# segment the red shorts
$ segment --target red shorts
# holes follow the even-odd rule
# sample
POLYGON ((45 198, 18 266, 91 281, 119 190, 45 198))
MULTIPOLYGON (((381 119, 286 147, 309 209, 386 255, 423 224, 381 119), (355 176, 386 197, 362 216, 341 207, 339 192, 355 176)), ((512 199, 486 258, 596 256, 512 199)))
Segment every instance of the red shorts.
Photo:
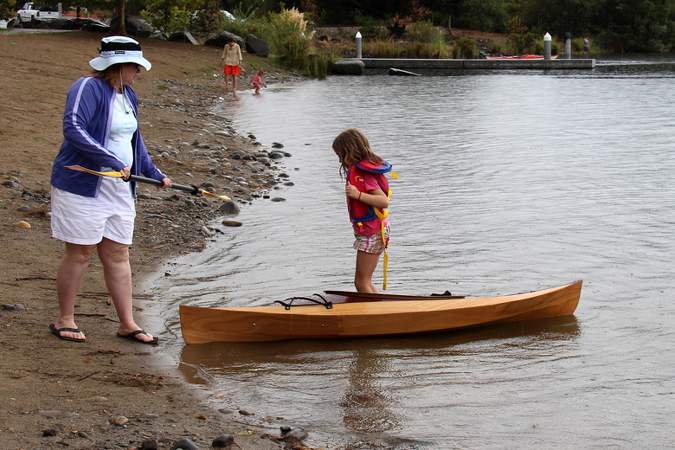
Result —
POLYGON ((240 66, 226 65, 224 67, 224 75, 232 75, 236 76, 240 75, 240 66))

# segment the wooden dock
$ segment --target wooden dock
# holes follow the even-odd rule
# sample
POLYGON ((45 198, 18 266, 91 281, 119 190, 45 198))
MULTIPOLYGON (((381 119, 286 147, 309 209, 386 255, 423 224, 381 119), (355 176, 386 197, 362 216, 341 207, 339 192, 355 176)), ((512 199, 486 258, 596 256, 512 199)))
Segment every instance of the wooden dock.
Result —
POLYGON ((498 60, 476 59, 415 59, 393 58, 345 58, 333 65, 334 73, 355 75, 360 74, 369 69, 385 69, 394 68, 408 70, 513 70, 568 70, 591 69, 595 68, 595 59, 536 59, 522 60, 512 59, 498 60))

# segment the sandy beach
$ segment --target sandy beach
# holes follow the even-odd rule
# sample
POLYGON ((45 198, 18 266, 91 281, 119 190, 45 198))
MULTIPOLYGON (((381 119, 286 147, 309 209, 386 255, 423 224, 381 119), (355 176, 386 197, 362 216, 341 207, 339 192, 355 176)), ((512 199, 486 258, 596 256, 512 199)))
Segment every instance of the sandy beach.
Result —
MULTIPOLYGON (((4 449, 94 449, 144 448, 153 441, 167 450, 180 438, 188 438, 201 448, 210 448, 213 438, 230 434, 242 449, 283 448, 274 437, 247 425, 237 411, 219 412, 202 405, 198 393, 183 382, 175 368, 161 364, 162 347, 152 348, 116 338, 116 316, 105 289, 100 262, 94 256, 76 307, 78 325, 87 333, 86 344, 63 342, 48 333, 47 325, 57 318, 55 275, 63 244, 51 238, 49 213, 51 163, 62 141, 62 113, 69 84, 88 71, 88 62, 96 53, 101 35, 78 33, 0 34, 0 52, 5 62, 0 67, 0 191, 2 264, 0 312, 0 447, 4 449)), ((177 183, 197 184, 230 196, 242 207, 283 180, 284 161, 266 157, 269 148, 256 142, 254 137, 239 135, 226 118, 211 112, 218 101, 231 101, 223 92, 219 65, 220 49, 142 39, 143 50, 154 69, 142 74, 135 87, 141 101, 140 124, 146 143, 158 166, 177 183)), ((228 212, 219 202, 143 186, 138 197, 135 241, 130 253, 136 284, 173 255, 200 250, 215 230, 208 227, 211 220, 228 212)), ((144 303, 162 301, 137 292, 135 299, 136 315, 143 326, 144 303)), ((265 61, 247 56, 241 85, 265 61)), ((291 75, 271 71, 268 84, 291 75)))

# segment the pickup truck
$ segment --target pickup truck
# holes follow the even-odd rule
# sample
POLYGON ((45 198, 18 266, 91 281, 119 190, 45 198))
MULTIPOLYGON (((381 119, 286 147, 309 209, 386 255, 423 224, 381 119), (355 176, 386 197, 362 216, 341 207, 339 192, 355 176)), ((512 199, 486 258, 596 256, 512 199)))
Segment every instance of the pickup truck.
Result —
POLYGON ((26 2, 21 9, 17 11, 17 22, 22 23, 27 23, 33 20, 48 21, 53 19, 62 18, 61 5, 57 7, 38 7, 32 2, 26 2))

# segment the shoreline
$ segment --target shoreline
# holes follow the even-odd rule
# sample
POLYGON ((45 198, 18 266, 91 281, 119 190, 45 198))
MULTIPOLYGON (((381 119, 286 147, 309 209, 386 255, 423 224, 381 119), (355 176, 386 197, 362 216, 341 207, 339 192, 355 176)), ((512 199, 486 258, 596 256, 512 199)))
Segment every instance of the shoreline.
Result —
MULTIPOLYGON (((218 435, 231 435, 242 449, 281 448, 274 437, 245 424, 234 411, 228 414, 212 410, 201 401, 199 390, 182 379, 176 367, 168 367, 161 346, 153 348, 115 338, 116 316, 107 295, 98 258, 93 257, 78 299, 75 318, 88 336, 85 344, 61 341, 47 333, 47 324, 54 320, 58 307, 55 297, 55 273, 63 245, 49 236, 49 176, 53 159, 62 140, 60 123, 67 87, 85 71, 101 36, 90 33, 0 35, 0 50, 15 63, 0 70, 3 85, 14 87, 2 98, 0 167, 3 240, 5 251, 2 305, 20 305, 13 309, 0 306, 0 356, 2 360, 0 398, 5 400, 0 408, 0 433, 3 437, 3 448, 139 448, 145 439, 155 440, 161 448, 168 448, 183 437, 206 449, 218 435), (30 230, 17 227, 19 221, 29 222, 30 230)), ((262 146, 249 137, 239 135, 227 119, 212 112, 219 97, 224 97, 217 70, 220 49, 141 39, 145 54, 153 63, 153 70, 143 74, 136 87, 140 100, 140 127, 157 166, 178 183, 200 183, 218 193, 225 193, 242 206, 279 184, 284 162, 266 157, 262 146)), ((200 250, 217 230, 208 223, 225 213, 215 201, 141 187, 138 198, 136 228, 131 257, 136 302, 133 306, 142 327, 149 321, 145 309, 152 298, 137 289, 171 258, 200 250)), ((272 69, 268 83, 295 77, 272 69)), ((247 55, 244 61, 259 64, 266 64, 247 55)), ((250 70, 240 80, 244 86, 250 70)))

